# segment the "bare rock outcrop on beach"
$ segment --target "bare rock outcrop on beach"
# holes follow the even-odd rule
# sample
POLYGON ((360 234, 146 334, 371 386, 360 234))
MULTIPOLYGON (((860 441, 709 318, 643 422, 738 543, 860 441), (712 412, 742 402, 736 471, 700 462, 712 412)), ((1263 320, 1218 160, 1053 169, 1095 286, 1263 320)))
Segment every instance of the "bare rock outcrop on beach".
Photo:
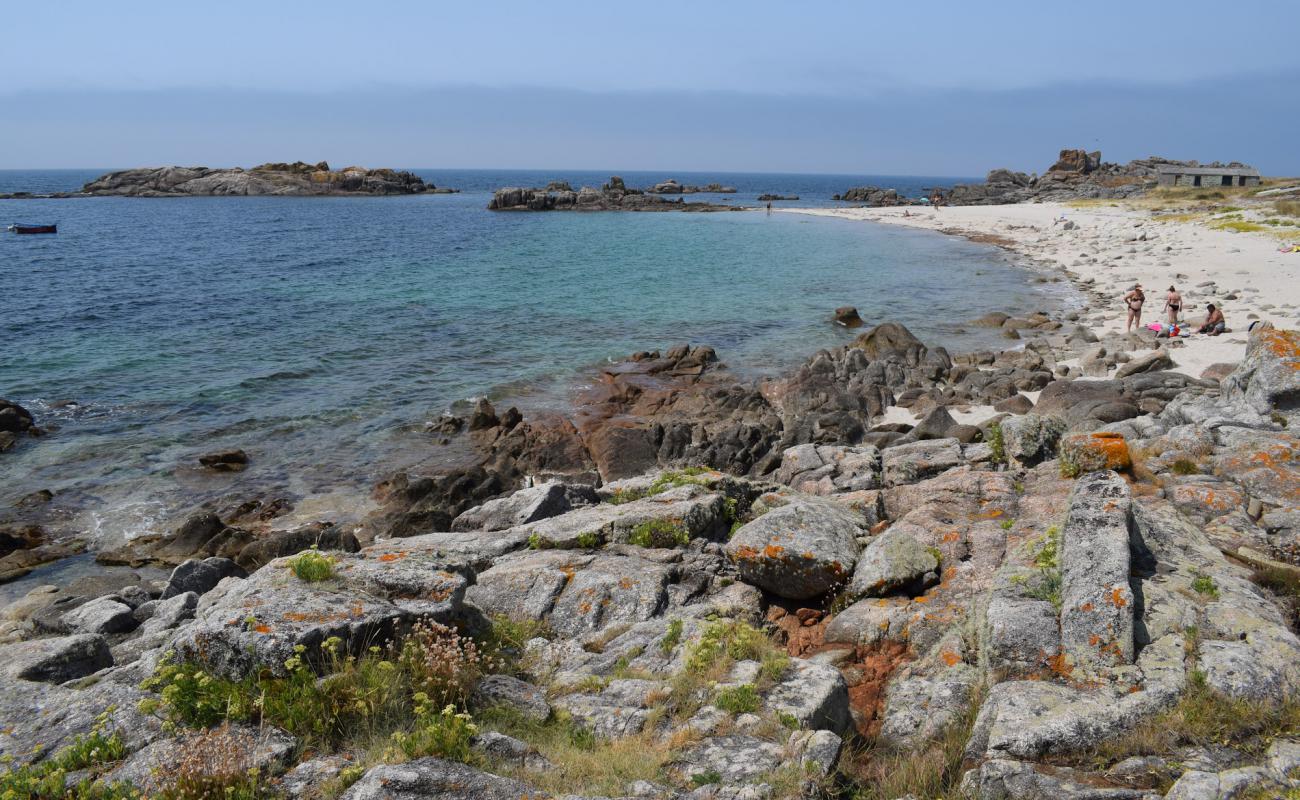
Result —
POLYGON ((669 190, 682 187, 676 184, 659 184, 649 189, 628 188, 621 177, 614 176, 599 189, 584 187, 575 192, 564 183, 562 188, 554 182, 544 189, 508 187, 496 190, 488 206, 488 210, 507 211, 603 211, 613 210, 636 211, 726 211, 743 210, 743 207, 703 202, 687 202, 683 199, 671 200, 660 195, 685 193, 669 190))
POLYGON ((109 173, 86 184, 81 191, 86 194, 143 197, 218 195, 281 195, 304 196, 329 195, 383 195, 452 192, 456 190, 435 187, 413 173, 388 169, 370 169, 354 166, 332 171, 326 161, 315 164, 295 162, 262 164, 248 169, 168 166, 155 168, 139 168, 109 173))

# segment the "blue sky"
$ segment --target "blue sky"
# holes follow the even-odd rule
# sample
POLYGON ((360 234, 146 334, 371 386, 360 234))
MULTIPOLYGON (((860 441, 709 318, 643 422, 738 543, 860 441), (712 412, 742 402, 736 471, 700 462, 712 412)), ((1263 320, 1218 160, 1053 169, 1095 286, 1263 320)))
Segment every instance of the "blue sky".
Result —
POLYGON ((1228 15, 1222 2, 893 2, 560 2, 274 2, 170 3, 125 1, 24 4, 0 32, 0 168, 88 167, 172 163, 226 165, 298 159, 394 166, 718 170, 977 175, 996 165, 1042 171, 1062 146, 1101 149, 1108 161, 1152 155, 1249 161, 1271 174, 1300 174, 1300 50, 1289 41, 1300 28, 1300 2, 1238 0, 1228 15))

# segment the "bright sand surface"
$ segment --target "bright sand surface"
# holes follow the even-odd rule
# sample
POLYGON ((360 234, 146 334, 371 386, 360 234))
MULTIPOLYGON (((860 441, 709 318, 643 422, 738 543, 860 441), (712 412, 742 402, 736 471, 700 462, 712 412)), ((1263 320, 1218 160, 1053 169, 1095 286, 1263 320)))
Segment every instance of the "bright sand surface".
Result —
MULTIPOLYGON (((1279 253, 1280 240, 1261 234, 1214 230, 1197 223, 1157 221, 1148 212, 1109 207, 1079 209, 1056 203, 989 206, 816 209, 791 209, 787 211, 932 229, 956 235, 996 239, 997 243, 1046 265, 1068 270, 1079 287, 1095 296, 1092 308, 1081 321, 1100 333, 1125 330, 1126 313, 1122 298, 1136 281, 1142 283, 1146 296, 1142 323, 1165 321, 1164 298, 1169 285, 1177 286, 1184 298, 1184 319, 1193 330, 1204 320, 1206 302, 1222 307, 1231 332, 1214 338, 1195 334, 1182 340, 1184 346, 1172 352, 1178 371, 1197 376, 1213 362, 1236 362, 1242 357, 1251 313, 1280 327, 1295 328, 1300 320, 1300 253, 1279 253), (1078 226, 1066 231, 1062 218, 1078 226)), ((1033 309, 1005 309, 1011 313, 1024 313, 1033 309)))
MULTIPOLYGON (((1295 328, 1300 320, 1300 253, 1280 253, 1281 241, 1263 234, 1216 230, 1195 222, 1159 221, 1146 211, 1112 207, 1077 208, 1057 203, 988 206, 814 209, 787 209, 783 211, 930 229, 994 242, 1043 265, 1061 269, 1093 300, 1080 321, 1100 334, 1124 330, 1127 312, 1121 299, 1137 281, 1146 293, 1142 324, 1165 320, 1164 300, 1168 287, 1174 284, 1182 294, 1184 311, 1179 318, 1194 331, 1204 320, 1207 302, 1222 307, 1230 332, 1216 337, 1195 334, 1181 339, 1182 346, 1170 350, 1178 371, 1197 377, 1212 363, 1239 361, 1243 355, 1251 313, 1280 327, 1295 328)), ((991 409, 973 408, 958 422, 975 422, 992 415, 991 409)), ((897 418, 885 421, 912 421, 903 409, 891 409, 897 418)), ((1025 313, 1034 309, 1007 309, 1009 313, 1025 313)))

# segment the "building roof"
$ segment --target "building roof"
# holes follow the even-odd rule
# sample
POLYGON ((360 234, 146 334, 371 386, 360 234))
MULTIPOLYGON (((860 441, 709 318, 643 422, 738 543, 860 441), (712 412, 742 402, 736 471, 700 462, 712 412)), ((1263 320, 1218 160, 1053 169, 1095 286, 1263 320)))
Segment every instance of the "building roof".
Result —
POLYGON ((1261 174, 1256 168, 1250 167, 1189 167, 1167 164, 1156 165, 1156 173, 1163 174, 1204 175, 1251 176, 1257 177, 1261 174))

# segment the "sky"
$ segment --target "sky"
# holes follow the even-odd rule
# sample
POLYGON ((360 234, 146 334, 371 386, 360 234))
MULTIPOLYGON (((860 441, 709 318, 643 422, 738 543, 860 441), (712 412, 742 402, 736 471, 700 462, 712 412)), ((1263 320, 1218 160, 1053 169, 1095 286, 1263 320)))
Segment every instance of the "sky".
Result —
POLYGON ((805 172, 973 176, 999 166, 1042 172, 1065 146, 1100 149, 1108 162, 1148 156, 1246 161, 1271 174, 1300 174, 1300 49, 1288 43, 1300 23, 1300 2, 1237 0, 1226 28, 1223 2, 1021 2, 784 2, 715 0, 627 2, 353 2, 53 2, 34 4, 0 0, 0 168, 118 167, 175 163, 226 166, 293 160, 403 167, 805 172))

